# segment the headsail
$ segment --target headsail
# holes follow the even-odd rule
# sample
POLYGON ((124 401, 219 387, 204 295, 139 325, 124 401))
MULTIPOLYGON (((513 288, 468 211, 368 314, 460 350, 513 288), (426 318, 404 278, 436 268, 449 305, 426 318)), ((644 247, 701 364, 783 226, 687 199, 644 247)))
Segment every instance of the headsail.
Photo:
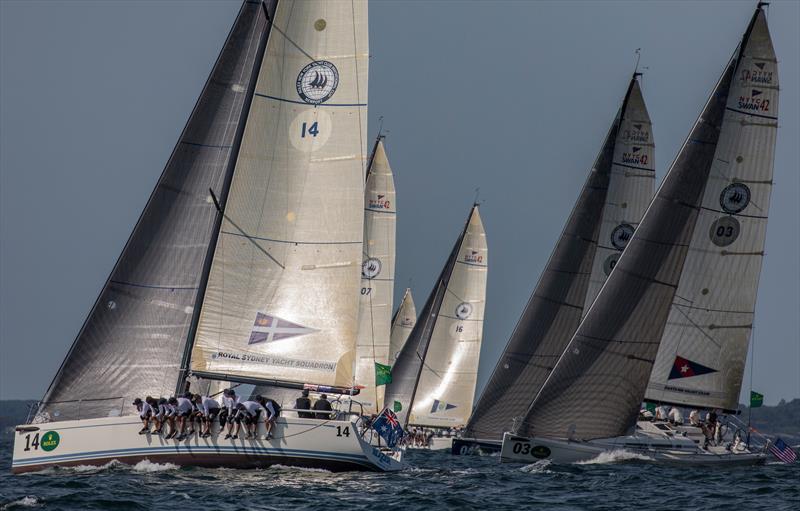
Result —
MULTIPOLYGON (((757 227, 764 219, 735 218, 732 212, 720 210, 719 199, 726 196, 725 188, 744 178, 748 184, 765 167, 754 163, 752 156, 763 159, 763 154, 751 154, 752 144, 760 138, 774 141, 775 118, 766 119, 743 105, 758 104, 762 108, 772 108, 778 90, 764 89, 766 104, 736 94, 740 89, 735 79, 746 69, 752 69, 754 62, 745 58, 733 58, 726 68, 625 251, 549 377, 532 404, 518 433, 525 435, 588 440, 621 436, 632 430, 674 302, 688 298, 676 294, 684 278, 696 278, 726 257, 738 257, 752 250, 752 246, 739 246, 747 237, 737 237, 742 230, 732 229, 730 236, 726 227, 742 221, 745 227, 757 227), (701 251, 715 252, 714 257, 700 257, 697 267, 689 268, 689 262, 701 251), (734 238, 729 246, 707 244, 705 237, 715 240, 734 238), (749 131, 764 133, 756 138, 736 136, 749 131), (742 161, 722 160, 729 155, 743 155, 742 161), (716 234, 720 222, 727 222, 721 234, 716 234)), ((692 283, 699 288, 688 299, 711 295, 719 298, 730 289, 702 279, 692 283)), ((751 30, 763 40, 766 28, 760 6, 751 24, 751 30)), ((753 47, 750 28, 741 45, 742 57, 753 47)), ((709 343, 716 340, 716 329, 705 328, 709 343)), ((768 188, 759 189, 759 200, 768 198, 768 188)), ((702 304, 710 308, 714 302, 704 300, 702 304)), ((731 322, 720 326, 736 326, 731 322)), ((734 329, 720 328, 724 332, 734 329)))
POLYGON ((390 346, 390 364, 394 364, 398 357, 416 322, 416 310, 410 288, 407 288, 401 302, 392 319, 390 346))
POLYGON ((778 93, 777 62, 764 13, 759 10, 754 17, 734 75, 725 116, 714 161, 702 200, 700 212, 645 397, 649 400, 688 406, 737 410, 754 316, 756 295, 763 257, 773 173, 773 162, 777 131, 778 93), (691 371, 694 366, 706 367, 709 371, 691 371))
POLYGON ((125 247, 74 343, 43 399, 39 412, 52 420, 85 419, 133 413, 129 403, 136 396, 172 394, 181 368, 181 359, 197 301, 209 249, 215 237, 214 229, 218 216, 209 196, 209 188, 223 196, 241 137, 241 125, 245 119, 269 31, 269 25, 260 3, 244 2, 227 39, 175 148, 125 247))
POLYGON ((281 0, 273 17, 275 29, 266 49, 235 170, 209 278, 191 356, 191 372, 204 377, 348 386, 353 382, 363 227, 363 200, 365 175, 368 53, 366 1, 340 2, 281 0))
MULTIPOLYGON (((477 357, 480 352, 485 294, 486 270, 486 245, 485 236, 477 204, 471 210, 465 226, 458 238, 444 267, 412 331, 392 369, 392 382, 386 388, 385 405, 394 409, 403 424, 407 424, 417 396, 428 401, 429 412, 433 401, 457 403, 468 411, 471 407, 477 371, 477 357)), ((464 412, 445 407, 442 412, 446 425, 452 425, 451 419, 464 412)))
POLYGON ((358 398, 367 411, 379 412, 382 404, 384 387, 375 385, 375 362, 385 365, 390 363, 389 349, 395 267, 396 196, 392 171, 387 158, 382 137, 378 137, 375 145, 367 175, 364 202, 364 240, 361 271, 360 303, 355 380, 357 386, 363 386, 358 398))
POLYGON ((488 439, 499 439, 517 417, 522 417, 578 326, 581 319, 615 264, 642 216, 652 196, 654 184, 654 146, 650 120, 636 75, 631 80, 621 106, 547 265, 467 425, 465 435, 488 439))

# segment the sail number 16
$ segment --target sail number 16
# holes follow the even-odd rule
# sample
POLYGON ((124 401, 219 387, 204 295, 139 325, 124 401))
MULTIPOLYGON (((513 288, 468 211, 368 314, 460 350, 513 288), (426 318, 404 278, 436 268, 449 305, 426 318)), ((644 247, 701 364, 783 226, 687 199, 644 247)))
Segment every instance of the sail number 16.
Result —
POLYGON ((319 133, 318 121, 314 121, 310 126, 305 122, 302 123, 301 130, 301 138, 305 138, 307 134, 311 136, 316 137, 319 133))

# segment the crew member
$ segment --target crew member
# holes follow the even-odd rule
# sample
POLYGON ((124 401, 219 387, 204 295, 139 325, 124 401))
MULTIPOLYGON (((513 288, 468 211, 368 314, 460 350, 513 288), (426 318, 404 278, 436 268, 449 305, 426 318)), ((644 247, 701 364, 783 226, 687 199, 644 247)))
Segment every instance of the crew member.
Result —
POLYGON ((170 439, 176 436, 178 432, 178 429, 176 425, 176 418, 178 413, 177 408, 177 398, 171 396, 167 401, 167 413, 166 420, 170 426, 170 432, 165 437, 165 439, 170 439))
MULTIPOLYGON (((328 400, 326 394, 322 394, 318 400, 314 403, 313 408, 315 410, 328 412, 332 412, 332 407, 330 402, 328 400)), ((315 416, 318 419, 331 419, 331 413, 316 413, 315 416)))
MULTIPOLYGON (((311 410, 311 401, 308 396, 309 396, 309 389, 302 389, 302 396, 296 399, 295 409, 300 410, 311 410)), ((297 412, 298 418, 313 418, 315 414, 308 412, 297 412)))
POLYGON ((244 422, 247 429, 246 439, 254 438, 256 436, 259 420, 266 412, 259 402, 248 400, 237 405, 236 426, 236 431, 232 438, 237 439, 240 432, 242 422, 244 422))
POLYGON ((700 419, 700 413, 697 409, 693 409, 690 413, 689 418, 690 424, 693 426, 699 426, 701 422, 700 419))
POLYGON ((217 418, 220 412, 220 406, 217 401, 207 396, 201 396, 198 394, 194 396, 194 402, 199 411, 202 422, 201 423, 201 432, 200 437, 205 438, 211 436, 211 428, 212 424, 217 418))
POLYGON ((670 422, 674 425, 682 425, 684 421, 683 416, 680 410, 676 407, 672 407, 669 412, 668 416, 670 422))
POLYGON ((191 400, 185 397, 177 397, 175 405, 177 422, 178 426, 177 430, 179 433, 176 439, 181 442, 194 432, 193 427, 187 435, 186 431, 187 421, 192 421, 191 417, 195 410, 191 400))
POLYGON ((272 438, 272 429, 279 414, 281 408, 276 401, 269 398, 265 398, 261 396, 257 396, 256 400, 262 405, 266 412, 265 419, 266 434, 264 439, 268 440, 272 438))
POLYGON ((219 417, 220 425, 221 429, 227 422, 227 433, 224 439, 230 439, 234 435, 232 435, 234 424, 234 420, 236 413, 236 407, 240 402, 240 398, 236 394, 234 389, 230 388, 223 391, 222 403, 223 407, 219 417))
POLYGON ((139 416, 143 424, 143 428, 139 432, 140 435, 150 433, 150 421, 153 414, 152 406, 148 402, 148 400, 152 400, 152 398, 148 396, 144 402, 138 397, 132 403, 136 408, 139 413, 139 416))

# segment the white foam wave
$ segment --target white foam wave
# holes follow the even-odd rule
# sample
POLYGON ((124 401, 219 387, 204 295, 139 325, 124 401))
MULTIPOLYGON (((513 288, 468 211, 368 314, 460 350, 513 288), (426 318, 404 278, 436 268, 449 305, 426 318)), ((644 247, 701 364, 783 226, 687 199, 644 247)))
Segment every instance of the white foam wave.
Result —
POLYGON ((147 473, 159 472, 172 470, 179 469, 178 465, 170 463, 165 463, 161 464, 152 462, 146 459, 139 462, 132 467, 132 470, 136 472, 147 473))
POLYGON ((589 460, 576 462, 575 464, 582 465, 605 464, 634 460, 647 461, 653 461, 653 459, 644 455, 622 449, 618 450, 604 451, 597 455, 596 457, 589 460))
POLYGON ((8 509, 12 509, 18 507, 34 507, 40 505, 40 502, 37 497, 33 496, 26 496, 21 499, 9 503, 0 507, 0 510, 4 511, 8 509))
POLYGON ((280 464, 271 465, 271 466, 267 468, 274 469, 289 470, 305 472, 318 473, 331 473, 331 471, 323 469, 306 467, 290 466, 280 464))
POLYGON ((552 461, 546 459, 544 460, 540 460, 534 463, 521 467, 519 470, 526 473, 551 473, 551 471, 547 469, 552 463, 552 461))

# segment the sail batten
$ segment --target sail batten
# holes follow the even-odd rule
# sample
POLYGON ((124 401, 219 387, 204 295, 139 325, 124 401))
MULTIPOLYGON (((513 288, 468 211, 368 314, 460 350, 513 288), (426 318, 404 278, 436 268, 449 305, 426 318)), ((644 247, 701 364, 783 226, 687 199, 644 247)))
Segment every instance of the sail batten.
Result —
POLYGON ((516 420, 524 415, 533 397, 544 382, 615 263, 630 236, 636 228, 653 191, 654 149, 651 124, 636 74, 630 81, 621 105, 551 256, 467 425, 465 435, 486 439, 500 439, 516 420), (625 169, 633 169, 645 174, 646 179, 625 169))

